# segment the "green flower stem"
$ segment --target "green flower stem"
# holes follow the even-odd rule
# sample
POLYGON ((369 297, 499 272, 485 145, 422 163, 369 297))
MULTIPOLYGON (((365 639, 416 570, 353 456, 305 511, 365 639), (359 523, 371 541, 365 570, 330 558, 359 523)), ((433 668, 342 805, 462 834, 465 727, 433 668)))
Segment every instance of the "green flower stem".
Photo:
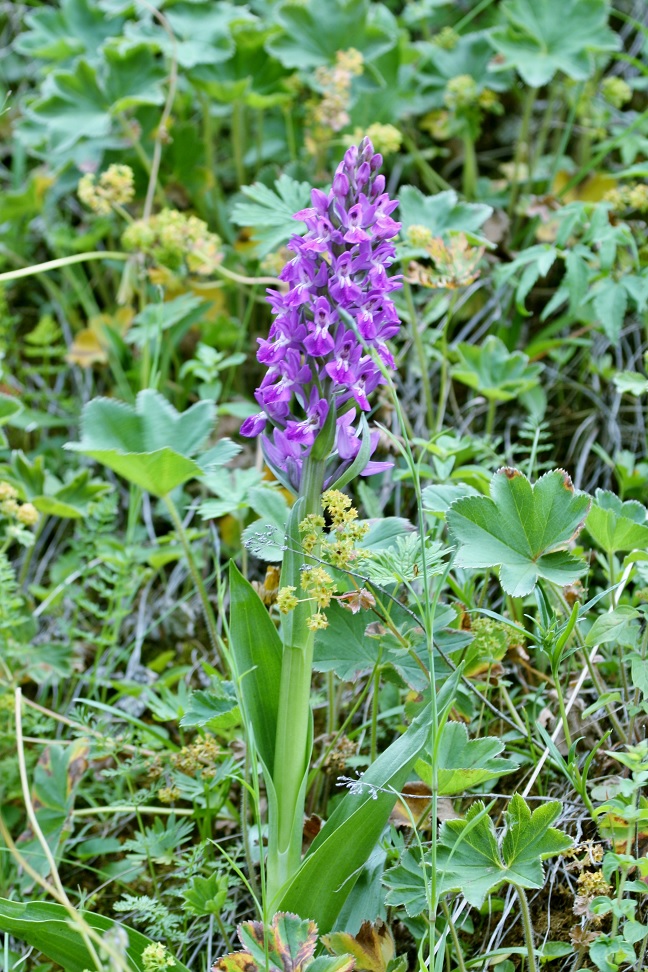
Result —
POLYGON ((513 177, 510 189, 510 195, 508 211, 509 218, 512 219, 519 194, 520 169, 526 149, 528 155, 528 144, 531 120, 538 89, 531 86, 526 93, 520 129, 515 148, 513 164, 513 177))
POLYGON ((493 433, 497 403, 495 398, 488 398, 488 408, 486 422, 485 432, 488 437, 492 437, 493 433))
MULTIPOLYGON (((276 821, 270 821, 267 875, 267 901, 271 913, 283 886, 297 871, 300 865, 306 786, 312 746, 310 695, 311 691, 314 632, 309 629, 308 622, 314 612, 313 601, 301 602, 285 629, 289 640, 284 642, 283 650, 273 777, 276 799, 276 821)), ((326 460, 318 460, 311 456, 304 464, 300 494, 300 517, 320 513, 326 460)), ((313 558, 285 556, 280 585, 300 588, 302 563, 316 562, 318 551, 314 549, 313 558)), ((286 543, 293 542, 289 535, 286 543)))
MULTIPOLYGON (((577 624, 574 629, 574 636, 578 643, 582 656, 591 678, 595 686, 599 696, 604 695, 608 691, 598 671, 586 649, 585 642, 577 624)), ((608 717, 618 735, 620 741, 625 744, 628 740, 627 734, 622 727, 610 702, 606 702, 605 707, 608 717)), ((554 591, 566 614, 569 615, 572 611, 567 603, 561 588, 552 585, 554 591)))
POLYGON ((79 254, 75 254, 34 265, 6 272, 0 274, 0 283, 22 278, 80 263, 96 260, 118 260, 125 261, 129 259, 130 254, 119 251, 93 251, 79 254))
POLYGON ((216 655, 219 664, 222 664, 216 621, 212 606, 209 600, 205 586, 191 549, 180 515, 171 497, 168 495, 163 498, 168 510, 184 551, 191 575, 199 595, 203 609, 204 616, 212 648, 216 655))
POLYGON ((518 897, 520 905, 520 911, 523 925, 524 937, 528 952, 528 958, 529 972, 538 972, 534 946, 534 938, 532 922, 525 892, 523 888, 517 885, 513 885, 518 897))
POLYGON ((418 319, 411 288, 406 280, 402 283, 410 319, 412 336, 421 375, 421 379, 428 431, 432 431, 434 427, 434 409, 428 370, 428 363, 418 323, 418 319))
POLYGON ((440 906, 449 929, 454 946, 458 972, 466 972, 466 967, 460 942, 447 904, 445 898, 440 898, 440 906))
POLYGON ((477 160, 474 141, 472 137, 466 136, 463 140, 464 155, 463 162, 462 185, 464 196, 469 199, 474 199, 477 179, 477 160))
POLYGON ((244 150, 245 136, 244 113, 244 104, 240 101, 235 101, 233 105, 231 134, 232 140, 232 147, 237 183, 239 187, 245 185, 244 150))

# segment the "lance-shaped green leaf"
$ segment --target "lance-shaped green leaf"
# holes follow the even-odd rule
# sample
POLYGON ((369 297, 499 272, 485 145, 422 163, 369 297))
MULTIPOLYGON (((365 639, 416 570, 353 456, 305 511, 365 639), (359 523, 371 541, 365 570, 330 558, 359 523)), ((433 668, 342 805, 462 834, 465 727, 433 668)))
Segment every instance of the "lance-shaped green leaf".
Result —
POLYGON ((245 715, 254 735, 255 745, 266 768, 271 773, 273 769, 281 672, 282 646, 278 633, 263 603, 254 589, 231 560, 229 577, 230 583, 230 647, 234 660, 245 715))
POLYGON ((81 422, 82 437, 80 443, 67 443, 66 448, 89 456, 138 486, 159 497, 165 496, 178 486, 204 473, 201 465, 192 457, 204 443, 212 428, 215 417, 215 405, 206 401, 196 403, 183 413, 179 413, 159 392, 149 389, 139 392, 135 406, 105 398, 94 399, 84 409, 81 422))
MULTIPOLYGON (((436 860, 437 889, 440 894, 450 891, 461 892, 472 906, 480 908, 488 895, 508 883, 524 888, 541 888, 544 883, 543 860, 567 850, 573 843, 571 838, 551 825, 561 812, 561 804, 558 800, 545 803, 532 812, 519 794, 514 794, 505 815, 506 825, 501 841, 482 801, 470 807, 465 819, 445 821, 440 829, 436 860)), ((386 904, 398 905, 403 904, 410 915, 420 914, 427 906, 426 884, 429 880, 429 856, 422 862, 417 852, 407 851, 399 865, 387 871, 384 880, 390 890, 386 898, 386 904)))
POLYGON ((648 548, 648 519, 646 507, 637 501, 632 500, 623 502, 611 491, 596 489, 595 499, 586 521, 586 529, 596 544, 609 554, 620 552, 648 548))
MULTIPOLYGON (((0 898, 0 930, 31 946, 69 972, 80 972, 93 967, 94 962, 77 928, 71 925, 69 912, 62 905, 45 902, 21 903, 0 898)), ((154 943, 146 936, 107 917, 87 912, 80 912, 83 921, 101 935, 110 938, 113 931, 117 929, 126 933, 127 939, 126 955, 133 972, 144 972, 145 968, 142 958, 143 950, 154 943)), ((173 972, 188 972, 187 967, 174 958, 173 972)))
POLYGON ((329 932, 360 871, 380 837, 396 800, 396 792, 402 788, 428 739, 430 731, 431 707, 428 703, 404 734, 383 752, 364 774, 359 782, 338 805, 316 838, 298 873, 283 893, 281 907, 314 918, 322 932, 329 932))
POLYGON ((496 401, 508 401, 537 386, 543 366, 539 364, 530 364, 528 356, 521 351, 509 352, 504 343, 492 334, 483 343, 481 347, 461 342, 456 349, 460 362, 452 368, 452 374, 455 379, 478 391, 488 399, 496 401))
MULTIPOLYGON (((443 728, 437 756, 438 766, 437 775, 438 793, 443 796, 464 792, 492 779, 511 772, 517 768, 515 761, 498 757, 504 748, 504 742, 494 737, 486 737, 470 740, 464 723, 447 722, 443 728)), ((422 759, 416 762, 415 769, 423 781, 432 787, 432 764, 422 759)))
POLYGON ((471 568, 499 567, 500 582, 505 591, 513 596, 523 596, 531 592, 540 578, 561 585, 570 584, 588 569, 584 561, 563 549, 582 529, 590 504, 590 497, 574 490, 570 477, 564 470, 554 470, 541 477, 533 486, 519 470, 504 467, 496 472, 491 481, 489 497, 464 497, 454 502, 446 515, 451 535, 458 545, 455 561, 457 566, 471 568))
POLYGON ((540 3, 529 0, 507 0, 500 8, 509 23, 505 26, 496 28, 490 32, 489 39, 501 57, 494 69, 501 70, 514 67, 529 86, 536 87, 548 84, 558 70, 577 80, 584 80, 592 75, 595 65, 594 54, 620 49, 620 37, 607 27, 609 6, 606 0, 544 0, 540 3))

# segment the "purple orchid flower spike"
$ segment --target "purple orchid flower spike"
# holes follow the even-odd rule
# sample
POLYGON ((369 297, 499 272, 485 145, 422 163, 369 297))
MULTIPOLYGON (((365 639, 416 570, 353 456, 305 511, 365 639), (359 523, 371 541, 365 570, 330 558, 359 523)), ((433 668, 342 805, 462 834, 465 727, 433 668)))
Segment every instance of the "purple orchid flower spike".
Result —
POLYGON ((353 474, 370 475, 387 469, 392 464, 370 461, 378 441, 378 432, 370 432, 362 415, 371 410, 369 395, 386 380, 368 349, 373 349, 388 368, 395 364, 386 342, 398 332, 399 319, 390 294, 401 286, 399 276, 387 276, 395 257, 393 239, 401 228, 391 215, 399 203, 385 192, 385 179, 378 172, 383 160, 366 137, 360 145, 349 148, 337 169, 329 194, 313 188, 310 207, 294 214, 308 226, 305 236, 293 235, 287 247, 295 254, 279 275, 288 285, 287 292, 267 291, 274 316, 268 339, 259 339, 258 360, 269 368, 255 395, 262 411, 244 421, 240 433, 251 437, 262 434, 265 458, 279 479, 299 493, 304 467, 320 432, 328 428, 329 453, 323 487, 335 482, 355 463, 353 474))

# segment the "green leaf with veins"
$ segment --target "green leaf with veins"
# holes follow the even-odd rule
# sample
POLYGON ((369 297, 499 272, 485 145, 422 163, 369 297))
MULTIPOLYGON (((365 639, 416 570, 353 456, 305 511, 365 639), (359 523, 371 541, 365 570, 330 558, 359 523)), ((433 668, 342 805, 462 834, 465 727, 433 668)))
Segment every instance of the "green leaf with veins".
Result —
POLYGON ((476 234, 492 213, 492 207, 484 204, 460 202, 456 190, 448 190, 428 197, 418 189, 412 186, 404 186, 399 193, 399 202, 398 217, 402 224, 401 234, 404 238, 409 227, 414 225, 426 227, 435 236, 443 236, 452 231, 470 234, 476 234))
POLYGON ((26 27, 15 40, 15 51, 28 57, 54 61, 65 61, 86 53, 90 58, 99 56, 101 46, 106 39, 120 32, 123 21, 115 16, 108 18, 90 0, 59 0, 58 8, 46 7, 25 13, 24 22, 26 27))
POLYGON ((265 43, 276 31, 265 29, 260 25, 244 22, 232 27, 232 34, 235 44, 233 55, 222 63, 210 63, 199 66, 191 72, 191 80, 216 100, 226 102, 240 101, 252 108, 261 109, 282 105, 290 101, 294 96, 283 83, 287 77, 292 76, 275 58, 270 57, 264 49, 265 43))
POLYGON ((459 37, 454 47, 446 49, 431 41, 419 42, 415 47, 421 58, 417 65, 416 79, 419 90, 419 98, 424 98, 425 109, 444 107, 444 94, 448 81, 462 75, 468 75, 474 79, 479 93, 487 89, 498 91, 506 90, 511 84, 512 76, 505 73, 494 75, 490 67, 493 57, 492 47, 485 32, 472 32, 459 37))
POLYGON ((543 369, 542 364, 529 364, 529 357, 521 351, 509 352, 503 342, 494 335, 490 335, 480 347, 463 342, 457 345, 456 350, 460 361, 451 371, 453 378, 476 390, 490 401, 508 401, 518 397, 538 384, 539 376, 543 369))
MULTIPOLYGON (((63 905, 46 902, 30 902, 26 904, 0 899, 0 930, 29 945, 58 964, 68 972, 82 972, 95 964, 78 929, 71 924, 69 912, 63 905)), ((144 935, 109 918, 88 912, 80 912, 81 918, 100 935, 111 933, 117 926, 127 934, 128 945, 125 952, 130 966, 134 972, 144 972, 145 966, 142 960, 142 952, 153 943, 144 935)), ((174 959, 174 972, 189 972, 185 965, 174 959)))
POLYGON ((38 123, 54 155, 63 155, 81 141, 106 138, 119 130, 114 117, 125 110, 144 105, 161 105, 164 99, 163 82, 166 76, 163 65, 157 61, 149 48, 141 45, 123 51, 109 42, 105 48, 103 60, 96 69, 86 58, 78 60, 71 71, 56 71, 48 76, 42 86, 42 97, 30 103, 25 109, 26 116, 33 124, 38 123))
POLYGON ((351 955, 313 957, 317 942, 318 930, 315 922, 290 913, 279 912, 274 915, 271 925, 266 927, 259 921, 242 922, 237 928, 237 933, 244 950, 221 957, 214 965, 214 972, 259 972, 269 968, 277 972, 350 972, 354 967, 354 959, 351 955))
MULTIPOLYGON (((443 729, 437 757, 438 763, 437 778, 439 795, 448 795, 461 793, 474 788, 489 780, 495 779, 516 769, 517 765, 516 761, 498 757, 504 748, 504 742, 491 736, 470 740, 465 724, 456 722, 447 722, 443 729)), ((415 770, 425 783, 432 786, 432 764, 421 758, 415 765, 415 770)))
POLYGON ((529 86, 538 87, 548 84, 557 72, 561 71, 576 80, 584 80, 592 76, 595 66, 595 54, 618 50, 621 45, 620 37, 608 27, 609 5, 604 0, 533 0, 505 0, 500 8, 508 21, 508 25, 494 28, 488 38, 502 58, 495 71, 514 67, 529 86))
POLYGON ((274 184, 274 190, 259 182, 241 188, 241 193, 250 201, 240 200, 233 207, 231 218, 236 225, 252 228, 252 238, 256 246, 256 256, 263 257, 286 242, 294 234, 303 234, 307 228, 304 223, 293 218, 293 214, 307 207, 310 203, 310 185, 305 182, 298 182, 284 173, 274 184))
POLYGON ((644 506, 636 500, 623 501, 611 491, 596 489, 595 499, 584 526, 596 544, 609 554, 625 551, 648 548, 648 512, 644 506))
POLYGON ((408 533, 397 537, 393 545, 385 549, 373 551, 372 557, 362 563, 361 572, 374 583, 383 586, 391 586, 395 584, 410 583, 423 575, 424 565, 429 575, 441 573, 445 566, 443 559, 445 552, 444 545, 440 542, 434 542, 427 540, 422 544, 417 533, 408 533))
MULTIPOLYGON (((441 894, 451 891, 461 892, 472 907, 481 908, 487 896, 509 882, 523 888, 542 888, 544 881, 543 860, 567 850, 573 843, 572 839, 551 825, 561 812, 562 806, 558 800, 545 803, 532 812, 519 794, 514 794, 505 815, 506 825, 503 837, 500 841, 483 801, 479 801, 472 805, 464 819, 444 821, 440 829, 436 860, 437 890, 441 894)), ((388 905, 404 905, 411 917, 427 909, 426 892, 426 872, 430 865, 428 856, 422 863, 419 853, 407 851, 399 864, 385 873, 384 882, 390 889, 385 900, 388 905)))
POLYGON ((155 496, 162 497, 189 480, 203 475, 203 468, 192 456, 199 450, 212 430, 215 417, 215 405, 211 402, 198 402, 181 414, 157 391, 149 389, 139 392, 135 406, 105 398, 93 399, 84 409, 81 422, 82 436, 80 443, 67 443, 65 448, 82 453, 96 460, 155 496))
POLYGON ((267 44, 267 50, 287 68, 307 69, 335 62, 337 52, 347 50, 352 47, 362 54, 365 61, 369 61, 395 46, 398 36, 397 21, 383 3, 370 3, 366 0, 329 0, 325 5, 316 0, 288 0, 279 5, 274 15, 274 21, 283 29, 281 34, 271 39, 267 44))
POLYGON ((464 497, 454 502, 446 515, 451 536, 458 544, 455 563, 458 567, 476 568, 499 567, 500 582, 504 590, 512 596, 524 596, 532 591, 540 578, 562 586, 570 583, 587 571, 586 562, 563 549, 582 529, 590 504, 590 497, 574 490, 571 480, 564 470, 555 470, 545 474, 533 486, 520 471, 506 467, 497 471, 491 480, 490 497, 464 497))

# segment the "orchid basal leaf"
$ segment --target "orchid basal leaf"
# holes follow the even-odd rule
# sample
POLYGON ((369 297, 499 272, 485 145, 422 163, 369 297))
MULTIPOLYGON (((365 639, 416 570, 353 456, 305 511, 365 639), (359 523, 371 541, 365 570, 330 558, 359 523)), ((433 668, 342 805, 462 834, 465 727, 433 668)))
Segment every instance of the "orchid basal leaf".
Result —
POLYGON ((446 516, 451 536, 458 544, 455 565, 467 568, 499 567, 500 582, 504 590, 512 596, 525 596, 532 591, 540 578, 563 586, 572 582, 587 570, 586 562, 564 549, 582 528, 590 506, 590 498, 585 494, 574 490, 570 477, 564 470, 554 470, 541 477, 533 486, 520 471, 506 467, 499 470, 491 480, 490 497, 463 497, 453 503, 446 516))

